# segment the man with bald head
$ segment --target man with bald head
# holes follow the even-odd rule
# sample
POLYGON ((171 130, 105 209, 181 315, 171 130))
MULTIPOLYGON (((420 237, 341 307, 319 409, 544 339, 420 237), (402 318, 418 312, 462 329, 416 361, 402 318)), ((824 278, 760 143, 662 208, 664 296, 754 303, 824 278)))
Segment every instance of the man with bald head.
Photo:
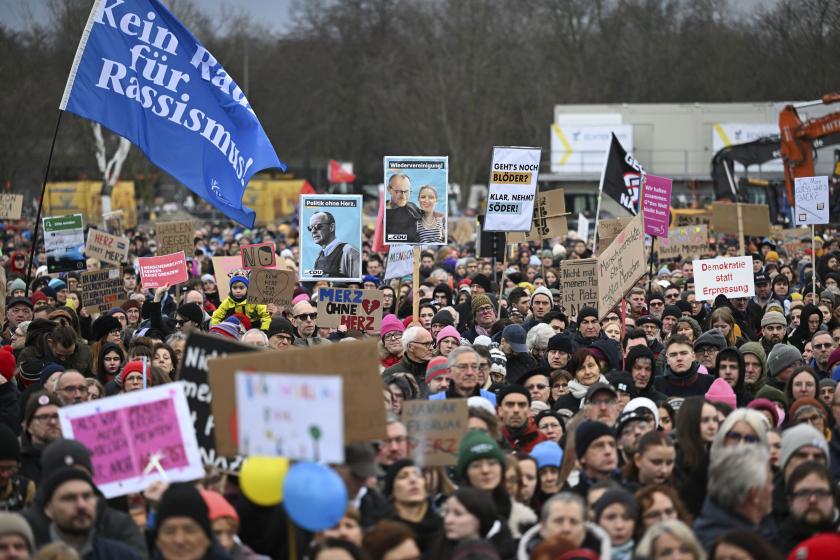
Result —
POLYGON ((327 279, 340 278, 361 278, 361 260, 359 250, 350 244, 336 239, 336 224, 334 216, 329 212, 316 212, 310 218, 307 229, 310 233, 314 242, 321 247, 320 251, 313 265, 313 270, 318 272, 309 275, 327 279))
POLYGON ((294 305, 292 309, 292 322, 297 332, 298 337, 293 342, 293 346, 312 346, 325 343, 330 343, 327 339, 319 337, 316 326, 317 312, 309 301, 301 301, 294 305))
POLYGON ((391 176, 388 181, 387 188, 389 196, 389 201, 386 207, 385 224, 385 242, 417 242, 417 222, 422 216, 420 209, 410 201, 412 187, 410 178, 405 173, 398 173, 391 176))

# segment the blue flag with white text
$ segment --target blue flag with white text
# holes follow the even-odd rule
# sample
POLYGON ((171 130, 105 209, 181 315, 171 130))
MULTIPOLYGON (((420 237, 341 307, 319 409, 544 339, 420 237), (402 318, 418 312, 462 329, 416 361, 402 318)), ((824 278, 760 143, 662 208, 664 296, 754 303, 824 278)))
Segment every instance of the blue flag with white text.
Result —
POLYGON ((92 9, 69 76, 60 108, 97 122, 134 143, 149 159, 229 217, 248 227, 254 224, 255 211, 243 207, 242 198, 249 179, 258 171, 270 168, 287 169, 276 153, 243 92, 219 63, 158 0, 97 0, 92 9))

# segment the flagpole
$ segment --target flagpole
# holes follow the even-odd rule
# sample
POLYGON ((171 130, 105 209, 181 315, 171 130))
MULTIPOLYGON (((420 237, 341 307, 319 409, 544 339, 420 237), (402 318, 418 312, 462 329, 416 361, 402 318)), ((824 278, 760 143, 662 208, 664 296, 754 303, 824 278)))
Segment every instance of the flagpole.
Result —
POLYGON ((45 170, 41 193, 38 206, 32 239, 32 245, 29 260, 27 267, 26 280, 26 284, 27 296, 29 293, 29 289, 33 262, 37 245, 37 241, 46 187, 48 181, 49 173, 51 166, 51 162, 63 113, 63 111, 59 110, 54 133, 51 143, 49 152, 47 165, 45 170))

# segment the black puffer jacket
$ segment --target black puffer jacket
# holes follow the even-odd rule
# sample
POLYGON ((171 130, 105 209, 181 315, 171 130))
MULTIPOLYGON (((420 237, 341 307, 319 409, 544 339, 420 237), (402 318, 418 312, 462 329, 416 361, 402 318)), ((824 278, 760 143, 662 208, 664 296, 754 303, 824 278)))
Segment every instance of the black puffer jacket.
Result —
POLYGON ((648 398, 657 403, 667 400, 667 396, 654 388, 655 368, 654 352, 648 347, 639 345, 630 349, 625 359, 625 371, 632 373, 636 361, 642 358, 650 359, 652 371, 647 384, 644 388, 640 389, 634 386, 632 387, 631 398, 643 397, 648 398))

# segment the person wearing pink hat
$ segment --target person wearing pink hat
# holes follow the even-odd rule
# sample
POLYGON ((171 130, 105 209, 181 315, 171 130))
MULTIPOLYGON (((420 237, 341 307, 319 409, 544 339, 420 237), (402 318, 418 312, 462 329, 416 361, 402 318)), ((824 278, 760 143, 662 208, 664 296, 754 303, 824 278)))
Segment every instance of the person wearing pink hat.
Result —
POLYGON ((391 367, 399 362, 402 358, 404 352, 401 339, 405 328, 401 321, 393 314, 387 314, 382 318, 380 329, 380 339, 378 344, 380 360, 380 364, 385 368, 391 367))
POLYGON ((733 409, 737 408, 737 399, 734 391, 727 381, 721 378, 719 378, 714 380, 714 381, 704 396, 709 402, 719 402, 727 405, 733 409))
POLYGON ((436 342, 437 350, 439 355, 445 357, 456 347, 460 346, 461 337, 459 332, 452 326, 446 326, 437 333, 436 342))

